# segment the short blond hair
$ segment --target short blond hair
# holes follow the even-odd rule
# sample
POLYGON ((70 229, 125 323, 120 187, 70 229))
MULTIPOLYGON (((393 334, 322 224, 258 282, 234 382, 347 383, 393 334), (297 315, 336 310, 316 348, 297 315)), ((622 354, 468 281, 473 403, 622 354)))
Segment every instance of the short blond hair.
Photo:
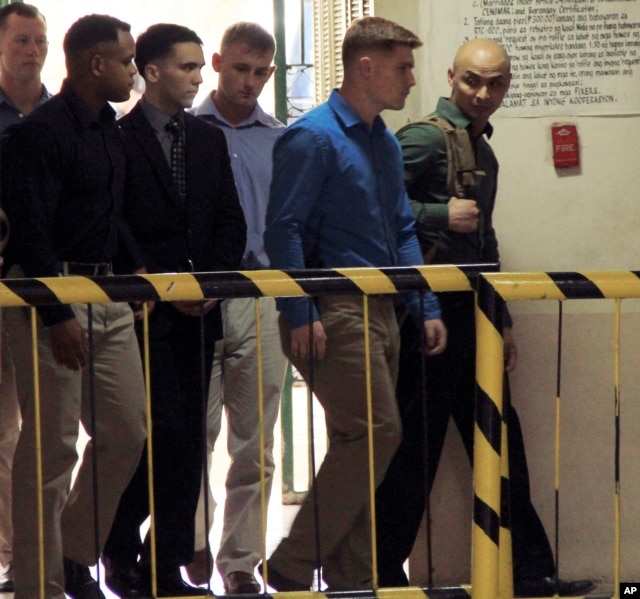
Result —
POLYGON ((276 48, 276 42, 274 36, 257 23, 243 21, 234 24, 228 27, 223 34, 220 46, 222 53, 228 45, 239 43, 243 43, 247 45, 251 51, 261 54, 268 52, 275 54, 276 48))

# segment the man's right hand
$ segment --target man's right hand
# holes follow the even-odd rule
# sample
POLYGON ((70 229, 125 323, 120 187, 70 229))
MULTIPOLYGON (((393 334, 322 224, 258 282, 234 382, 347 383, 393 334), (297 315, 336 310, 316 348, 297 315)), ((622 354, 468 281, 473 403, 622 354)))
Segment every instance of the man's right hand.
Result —
POLYGON ((86 366, 86 357, 89 352, 89 345, 87 335, 80 323, 75 317, 56 324, 50 327, 51 340, 53 355, 56 363, 60 365, 76 371, 86 366))
MULTIPOLYGON (((309 357, 310 338, 309 333, 309 325, 305 325, 291 329, 290 331, 291 351, 293 355, 305 359, 309 357)), ((312 328, 312 336, 313 334, 312 345, 313 357, 317 359, 323 359, 325 354, 326 346, 326 336, 323 325, 320 321, 314 321, 312 328)))
POLYGON ((476 231, 478 226, 480 211, 475 200, 457 198, 452 196, 448 203, 449 223, 448 230, 459 233, 470 233, 476 231))

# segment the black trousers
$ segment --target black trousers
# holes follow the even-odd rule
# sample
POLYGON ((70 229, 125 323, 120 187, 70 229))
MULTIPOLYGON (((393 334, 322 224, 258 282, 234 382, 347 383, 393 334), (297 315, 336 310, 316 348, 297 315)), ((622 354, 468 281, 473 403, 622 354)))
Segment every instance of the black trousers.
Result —
MULTIPOLYGON (((203 418, 212 364, 215 339, 220 336, 220 316, 217 308, 204 316, 204 361, 201 362, 200 318, 182 315, 169 304, 159 303, 150 317, 149 333, 153 463, 156 547, 159 578, 164 573, 175 573, 179 567, 192 561, 194 546, 194 522, 202 478, 203 453, 202 449, 203 418)), ((143 543, 139 528, 149 515, 147 451, 146 446, 139 467, 121 499, 113 526, 103 552, 105 556, 124 566, 134 566, 140 557, 143 564, 149 562, 149 534, 143 543)), ((139 328, 139 340, 142 345, 142 334, 139 328)))
MULTIPOLYGON (((403 439, 376 494, 377 547, 379 583, 382 587, 408 586, 408 580, 402 566, 412 551, 425 510, 427 494, 431 491, 445 440, 449 419, 453 417, 471 463, 473 456, 475 374, 475 351, 476 347, 473 296, 471 292, 438 294, 449 335, 448 346, 443 354, 424 359, 420 351, 420 332, 414 321, 409 318, 402 325, 399 375, 397 393, 403 426, 403 439), (425 428, 428 445, 425 449, 425 428), (426 378, 426 391, 422 386, 426 378)), ((553 576, 555 569, 552 551, 544 528, 531 502, 528 470, 521 427, 515 410, 507 400, 505 411, 508 427, 508 446, 511 490, 510 495, 514 574, 516 580, 532 577, 553 576)), ((505 400, 509 392, 506 384, 505 400)))

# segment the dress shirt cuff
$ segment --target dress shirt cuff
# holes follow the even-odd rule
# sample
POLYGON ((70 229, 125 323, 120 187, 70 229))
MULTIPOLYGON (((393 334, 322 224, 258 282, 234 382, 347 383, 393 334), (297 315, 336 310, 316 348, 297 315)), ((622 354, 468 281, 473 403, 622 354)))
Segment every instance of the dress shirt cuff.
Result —
POLYGON ((433 293, 429 292, 424 295, 424 306, 422 312, 421 310, 419 293, 411 293, 408 298, 408 303, 410 311, 414 319, 419 323, 425 320, 441 319, 442 317, 439 301, 433 293))
POLYGON ((37 309, 39 315, 45 327, 49 327, 69 319, 75 318, 75 315, 72 309, 69 305, 48 305, 46 306, 39 306, 37 309))
MULTIPOLYGON (((309 304, 310 298, 302 297, 294 297, 292 298, 277 298, 276 305, 278 310, 284 312, 289 328, 292 329, 309 324, 309 304)), ((318 312, 315 305, 312 307, 313 321, 320 320, 318 312)))
POLYGON ((428 233, 437 233, 440 231, 447 231, 449 227, 449 209, 448 204, 431 203, 415 201, 410 201, 412 212, 415 219, 418 231, 428 233))

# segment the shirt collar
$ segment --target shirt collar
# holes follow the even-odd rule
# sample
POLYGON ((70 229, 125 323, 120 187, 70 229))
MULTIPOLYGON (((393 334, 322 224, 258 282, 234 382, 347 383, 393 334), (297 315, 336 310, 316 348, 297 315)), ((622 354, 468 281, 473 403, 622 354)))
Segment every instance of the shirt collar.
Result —
POLYGON ((83 128, 87 128, 94 123, 101 123, 115 120, 115 110, 106 102, 96 118, 90 108, 74 90, 69 82, 65 79, 62 84, 60 94, 65 100, 78 121, 83 128))
POLYGON ((257 102, 252 112, 247 119, 235 125, 231 124, 220 112, 213 99, 217 90, 213 90, 202 102, 195 111, 195 116, 200 116, 207 115, 213 117, 217 124, 221 124, 233 128, 243 128, 257 125, 269 127, 273 126, 271 119, 264 111, 257 102))
MULTIPOLYGON (((49 92, 44 84, 42 84, 42 89, 40 97, 34 107, 34 109, 41 105, 47 100, 51 98, 52 94, 49 92)), ((8 97, 4 93, 0 88, 0 104, 5 103, 13 108, 17 109, 8 97)))
MULTIPOLYGON (((352 127, 358 125, 368 126, 349 103, 341 96, 337 89, 334 89, 329 96, 328 104, 336 114, 342 121, 346 127, 352 127)), ((373 124, 372 131, 377 133, 386 130, 386 125, 381 117, 377 115, 374 120, 373 124)))
POLYGON ((140 102, 141 108, 145 116, 154 130, 157 132, 163 131, 171 119, 176 118, 184 128, 184 111, 182 110, 178 111, 175 115, 168 115, 163 111, 148 102, 148 101, 143 94, 140 102))
MULTIPOLYGON (((442 96, 438 101, 436 111, 441 114, 455 126, 462 129, 469 129, 471 125, 470 119, 456 106, 450 102, 448 98, 442 96)), ((487 123, 482 133, 486 135, 488 139, 492 136, 493 130, 493 126, 489 123, 487 123)))

